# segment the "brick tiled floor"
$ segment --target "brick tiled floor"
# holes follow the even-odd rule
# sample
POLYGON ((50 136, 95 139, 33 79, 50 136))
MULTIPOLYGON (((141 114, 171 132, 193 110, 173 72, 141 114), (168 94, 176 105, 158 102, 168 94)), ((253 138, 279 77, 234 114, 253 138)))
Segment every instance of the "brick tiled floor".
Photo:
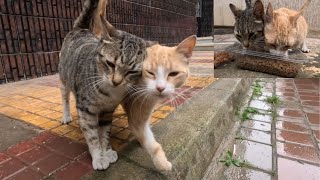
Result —
MULTIPOLYGON (((12 118, 17 119, 56 133, 80 142, 84 142, 84 137, 79 129, 78 118, 75 107, 74 99, 71 97, 71 110, 73 118, 73 122, 67 125, 61 125, 60 120, 62 116, 62 112, 60 92, 58 82, 58 75, 42 78, 41 78, 22 83, 22 82, 0 86, 0 94, 2 107, 0 108, 0 113, 12 118), (49 85, 45 83, 50 82, 49 85)), ((190 77, 184 86, 178 90, 179 94, 174 99, 170 101, 169 100, 159 105, 152 115, 152 124, 158 122, 158 120, 163 119, 169 115, 175 108, 174 106, 180 105, 202 89, 213 82, 215 78, 209 77, 190 77)), ((114 115, 113 125, 123 129, 117 129, 124 132, 118 132, 112 136, 120 140, 125 140, 124 135, 126 133, 125 129, 129 126, 123 110, 120 105, 114 115)))
MULTIPOLYGON (((75 107, 75 101, 71 95, 71 110, 73 121, 67 125, 62 125, 60 121, 62 114, 61 98, 58 79, 58 75, 51 76, 15 83, 0 85, 0 114, 21 121, 40 127, 45 131, 34 138, 13 146, 0 153, 0 179, 6 178, 11 179, 39 179, 49 176, 58 179, 78 179, 85 174, 92 171, 91 162, 91 158, 87 150, 84 137, 79 127, 78 118, 75 107)), ((152 125, 164 119, 171 113, 175 111, 176 107, 188 101, 193 96, 210 84, 216 80, 211 76, 203 75, 205 76, 191 76, 185 84, 185 85, 177 90, 177 94, 172 100, 166 100, 159 104, 152 115, 151 120, 152 125)), ((128 120, 121 106, 119 106, 114 114, 113 122, 111 132, 111 144, 115 150, 119 150, 128 144, 133 138, 128 128, 128 120)), ((191 60, 191 64, 206 64, 213 67, 213 52, 195 52, 191 60)))
MULTIPOLYGON (((249 179, 259 174, 268 172, 270 176, 266 179, 293 180, 297 180, 304 179, 308 180, 320 178, 320 142, 319 89, 319 79, 262 79, 262 92, 263 96, 251 98, 248 103, 248 107, 256 108, 260 114, 252 114, 249 120, 243 121, 235 146, 236 147, 235 156, 244 159, 254 168, 250 170, 250 176, 244 175, 249 179), (267 103, 265 99, 268 95, 277 95, 282 102, 278 105, 267 103)), ((238 177, 234 174, 229 177, 238 177)), ((240 168, 247 171, 247 168, 240 168)), ((232 172, 238 173, 237 170, 232 172)))

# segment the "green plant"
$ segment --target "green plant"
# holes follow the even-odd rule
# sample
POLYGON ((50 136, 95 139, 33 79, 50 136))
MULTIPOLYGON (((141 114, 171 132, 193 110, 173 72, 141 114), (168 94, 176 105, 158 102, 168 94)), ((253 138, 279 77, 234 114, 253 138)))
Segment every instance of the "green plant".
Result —
POLYGON ((281 101, 279 97, 275 95, 274 95, 270 97, 268 97, 267 96, 266 101, 271 104, 275 104, 276 105, 281 103, 281 101))
POLYGON ((225 156, 224 159, 219 160, 219 162, 223 163, 224 165, 228 167, 232 165, 234 165, 238 167, 243 167, 241 166, 245 165, 245 161, 244 160, 236 159, 233 157, 233 155, 231 151, 227 151, 225 156))
POLYGON ((236 140, 240 140, 240 142, 241 142, 246 139, 245 137, 241 135, 237 135, 235 138, 236 140))
POLYGON ((254 96, 261 96, 262 94, 262 90, 261 92, 262 87, 259 83, 258 81, 254 81, 256 82, 252 85, 253 93, 254 96))
POLYGON ((248 108, 245 108, 241 115, 241 120, 244 121, 250 119, 252 113, 253 114, 258 114, 259 112, 256 108, 250 107, 246 107, 248 108))
POLYGON ((237 116, 240 115, 240 111, 238 107, 235 112, 236 117, 237 116))

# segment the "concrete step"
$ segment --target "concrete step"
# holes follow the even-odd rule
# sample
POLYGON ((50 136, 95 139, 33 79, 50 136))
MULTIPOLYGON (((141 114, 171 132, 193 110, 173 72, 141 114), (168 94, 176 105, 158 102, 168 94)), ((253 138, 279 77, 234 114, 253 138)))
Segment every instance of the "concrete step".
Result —
POLYGON ((198 51, 212 51, 213 49, 213 38, 211 37, 198 37, 197 39, 197 43, 195 49, 193 50, 198 51))
POLYGON ((220 79, 213 83, 193 97, 191 101, 180 106, 175 112, 171 114, 165 119, 156 124, 152 129, 156 138, 163 148, 166 153, 168 160, 172 162, 173 168, 172 172, 165 174, 159 173, 153 165, 150 157, 144 149, 135 141, 129 144, 124 150, 119 153, 119 159, 117 163, 113 164, 105 171, 96 171, 92 174, 87 175, 82 179, 150 179, 154 180, 161 179, 200 179, 204 176, 205 172, 222 143, 224 138, 234 125, 234 121, 235 111, 242 101, 247 91, 249 90, 252 79, 239 79, 220 79))

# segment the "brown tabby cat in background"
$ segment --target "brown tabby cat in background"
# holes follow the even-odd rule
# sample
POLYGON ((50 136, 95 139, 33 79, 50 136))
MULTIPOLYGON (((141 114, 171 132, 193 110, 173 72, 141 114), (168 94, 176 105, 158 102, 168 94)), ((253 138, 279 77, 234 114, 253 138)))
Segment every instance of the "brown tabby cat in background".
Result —
POLYGON ((302 51, 306 53, 311 51, 307 47, 305 41, 308 31, 308 25, 305 19, 302 15, 305 10, 311 1, 312 0, 306 0, 302 8, 298 11, 293 10, 286 8, 281 8, 274 11, 270 2, 267 8, 265 19, 265 27, 264 31, 265 35, 265 42, 267 47, 271 53, 284 55, 288 56, 288 50, 294 48, 301 48, 302 51))

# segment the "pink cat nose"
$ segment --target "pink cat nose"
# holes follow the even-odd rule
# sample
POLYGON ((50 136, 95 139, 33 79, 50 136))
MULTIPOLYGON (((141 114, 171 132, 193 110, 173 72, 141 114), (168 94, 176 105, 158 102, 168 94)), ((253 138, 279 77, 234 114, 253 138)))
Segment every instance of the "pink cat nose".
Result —
POLYGON ((159 86, 157 86, 156 89, 161 93, 163 90, 164 92, 165 87, 159 86))

